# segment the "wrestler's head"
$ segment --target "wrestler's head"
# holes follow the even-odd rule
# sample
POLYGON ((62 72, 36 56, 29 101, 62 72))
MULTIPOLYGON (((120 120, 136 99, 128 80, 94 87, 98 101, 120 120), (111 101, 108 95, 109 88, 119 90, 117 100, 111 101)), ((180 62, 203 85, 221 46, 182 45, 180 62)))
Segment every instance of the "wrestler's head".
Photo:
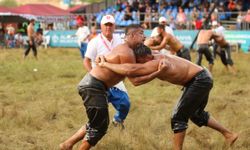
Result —
POLYGON ((161 43, 162 39, 163 39, 161 35, 158 35, 153 37, 152 36, 154 45, 159 45, 161 43))
POLYGON ((151 49, 143 44, 139 44, 134 50, 134 53, 136 57, 136 62, 139 63, 143 63, 147 62, 151 60, 153 60, 154 56, 153 57, 151 49))
POLYGON ((132 25, 128 26, 125 30, 125 40, 132 49, 136 48, 138 44, 143 44, 143 41, 144 43, 146 36, 145 38, 144 32, 142 27, 138 25, 132 25))
POLYGON ((159 26, 158 24, 157 30, 159 34, 159 35, 163 33, 165 30, 165 26, 160 24, 159 26))

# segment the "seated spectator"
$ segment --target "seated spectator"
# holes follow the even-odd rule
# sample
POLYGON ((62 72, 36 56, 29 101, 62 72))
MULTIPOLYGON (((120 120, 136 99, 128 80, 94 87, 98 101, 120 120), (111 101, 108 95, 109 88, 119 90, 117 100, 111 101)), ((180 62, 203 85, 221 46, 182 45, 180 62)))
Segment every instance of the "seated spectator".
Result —
POLYGON ((40 32, 36 32, 35 40, 35 44, 36 42, 37 46, 40 46, 42 44, 43 40, 43 34, 40 32))
POLYGON ((186 24, 185 26, 187 19, 185 13, 184 13, 182 8, 180 6, 179 8, 178 12, 179 11, 177 15, 177 19, 176 17, 177 22, 176 22, 178 26, 178 29, 185 29, 186 28, 186 24))
POLYGON ((19 48, 22 48, 24 45, 24 40, 22 35, 21 32, 16 32, 18 33, 14 36, 15 42, 15 46, 19 48))
POLYGON ((13 34, 9 34, 7 33, 5 37, 7 47, 10 48, 14 48, 15 46, 15 42, 14 35, 13 34))
POLYGON ((151 19, 151 14, 150 13, 146 13, 145 16, 144 23, 148 28, 146 29, 151 29, 152 28, 151 19))
POLYGON ((128 4, 125 10, 124 20, 126 21, 129 20, 133 20, 132 15, 132 9, 128 4))
POLYGON ((165 16, 167 17, 165 17, 168 23, 171 19, 171 17, 173 17, 171 13, 172 13, 171 9, 169 9, 166 11, 166 15, 165 16))
POLYGON ((174 18, 175 17, 171 17, 169 24, 169 27, 173 30, 177 29, 176 28, 175 23, 176 25, 174 18))
POLYGON ((5 46, 5 33, 3 29, 0 29, 0 48, 4 48, 5 46))
POLYGON ((248 23, 250 23, 250 9, 248 9, 247 13, 244 17, 244 21, 248 23))
POLYGON ((229 0, 229 2, 227 6, 228 10, 231 11, 235 11, 236 9, 236 4, 233 0, 229 0))
POLYGON ((202 27, 202 23, 203 23, 202 19, 196 18, 195 22, 194 23, 195 28, 196 30, 200 30, 202 27))
POLYGON ((140 21, 143 21, 145 17, 144 12, 145 14, 146 8, 143 2, 140 2, 139 5, 139 9, 140 19, 139 17, 140 21))

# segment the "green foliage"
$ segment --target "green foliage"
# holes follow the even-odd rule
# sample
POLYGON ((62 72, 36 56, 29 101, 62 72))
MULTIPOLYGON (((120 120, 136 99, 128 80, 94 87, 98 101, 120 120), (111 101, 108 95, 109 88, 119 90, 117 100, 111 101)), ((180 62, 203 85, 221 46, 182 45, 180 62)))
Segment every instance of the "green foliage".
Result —
POLYGON ((17 4, 16 0, 3 0, 0 2, 0 6, 10 7, 14 7, 18 5, 17 4))
MULTIPOLYGON (((88 121, 83 106, 81 98, 77 92, 76 87, 86 72, 83 68, 80 53, 78 49, 51 48, 47 49, 39 49, 38 54, 38 60, 35 60, 31 53, 25 61, 22 59, 23 49, 0 49, 0 146, 0 150, 14 150, 35 149, 54 150, 59 149, 58 145, 69 137, 88 121)), ((172 145, 172 133, 170 125, 171 113, 175 104, 181 93, 181 87, 157 80, 138 87, 131 86, 130 82, 126 82, 131 102, 131 109, 125 121, 125 130, 121 131, 110 124, 109 129, 107 133, 94 149, 99 150, 160 150, 171 149, 172 145)), ((216 59, 213 74, 214 82, 214 86, 211 92, 206 110, 224 125, 228 128, 239 133, 240 137, 232 149, 239 150, 248 150, 250 143, 249 137, 250 133, 250 121, 249 117, 250 111, 250 92, 249 77, 250 69, 249 65, 250 59, 250 55, 241 53, 231 53, 238 71, 237 77, 228 73, 218 58, 216 59)), ((206 127, 199 128, 190 121, 183 149, 200 150, 216 150, 227 149, 224 145, 224 138, 218 133, 206 127)), ((110 114, 110 118, 114 115, 115 111, 111 103, 109 106, 110 114)), ((74 149, 79 149, 79 145, 75 145, 74 149)), ((194 61, 196 54, 192 53, 194 61)), ((203 64, 207 64, 205 59, 203 64)))

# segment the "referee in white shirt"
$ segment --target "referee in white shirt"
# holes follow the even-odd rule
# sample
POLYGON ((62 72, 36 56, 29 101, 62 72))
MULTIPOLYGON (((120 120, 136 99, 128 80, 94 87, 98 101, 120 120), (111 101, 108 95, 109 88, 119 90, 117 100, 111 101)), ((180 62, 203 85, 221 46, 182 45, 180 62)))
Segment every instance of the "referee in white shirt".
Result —
MULTIPOLYGON (((115 21, 114 17, 110 15, 107 15, 102 17, 101 24, 101 32, 98 36, 93 39, 88 43, 87 50, 85 54, 84 63, 85 68, 89 71, 94 67, 95 67, 95 58, 100 55, 104 55, 109 53, 112 49, 118 45, 123 43, 123 41, 119 35, 113 34, 115 29, 115 21)), ((129 111, 130 107, 130 103, 126 88, 125 87, 123 82, 121 82, 109 89, 108 94, 108 98, 109 102, 113 105, 116 110, 116 114, 115 114, 112 122, 115 126, 119 125, 123 130, 124 126, 123 123, 129 111)))

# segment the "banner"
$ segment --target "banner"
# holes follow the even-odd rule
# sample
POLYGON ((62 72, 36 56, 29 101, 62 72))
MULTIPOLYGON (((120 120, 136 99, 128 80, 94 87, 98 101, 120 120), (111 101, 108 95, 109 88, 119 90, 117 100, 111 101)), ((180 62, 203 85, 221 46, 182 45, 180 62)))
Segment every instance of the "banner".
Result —
MULTIPOLYGON (((75 35, 76 30, 71 30, 69 31, 50 31, 45 35, 49 35, 50 37, 50 41, 49 46, 54 47, 78 47, 77 42, 77 38, 75 35)), ((228 42, 231 43, 237 43, 241 45, 241 48, 244 52, 248 52, 250 47, 250 31, 226 31, 225 33, 225 37, 228 42)), ((189 48, 196 35, 199 32, 196 30, 174 30, 174 33, 177 38, 178 39, 188 48, 189 48)), ((115 32, 116 34, 120 34, 123 39, 124 35, 124 30, 116 30, 115 32)), ((145 33, 146 37, 150 37, 152 30, 144 30, 144 35, 145 33)), ((196 44, 195 43, 194 48, 196 48, 196 44)), ((98 33, 100 33, 100 30, 98 30, 98 33)))

